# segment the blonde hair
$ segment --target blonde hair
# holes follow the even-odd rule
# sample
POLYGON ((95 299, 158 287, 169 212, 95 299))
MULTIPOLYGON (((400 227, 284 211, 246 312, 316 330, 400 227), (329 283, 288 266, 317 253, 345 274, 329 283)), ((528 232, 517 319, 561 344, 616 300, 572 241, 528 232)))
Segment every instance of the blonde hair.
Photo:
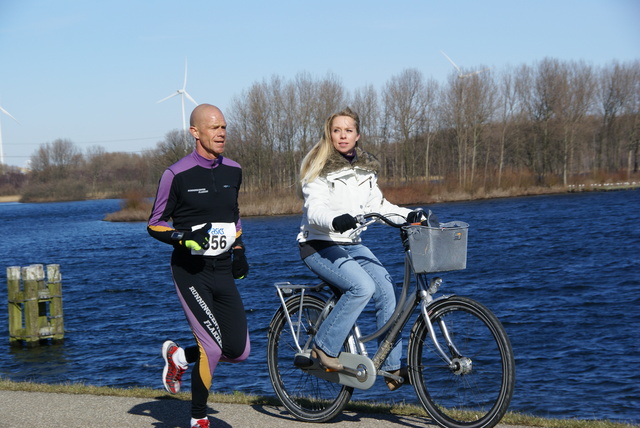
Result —
POLYGON ((331 137, 331 128, 333 120, 337 117, 344 116, 354 119, 357 134, 360 134, 360 123, 359 116, 348 107, 341 111, 332 115, 325 121, 323 137, 315 144, 307 154, 302 161, 300 171, 300 180, 301 184, 307 183, 316 179, 320 174, 330 156, 335 149, 331 137))

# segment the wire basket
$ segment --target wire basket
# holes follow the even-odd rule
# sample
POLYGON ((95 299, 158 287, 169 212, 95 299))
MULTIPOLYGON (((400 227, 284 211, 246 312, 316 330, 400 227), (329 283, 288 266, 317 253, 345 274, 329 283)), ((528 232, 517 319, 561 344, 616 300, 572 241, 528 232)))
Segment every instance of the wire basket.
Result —
POLYGON ((466 269, 468 224, 459 220, 445 223, 441 223, 439 227, 421 226, 408 226, 404 228, 407 234, 411 262, 416 273, 428 273, 461 270, 466 269))

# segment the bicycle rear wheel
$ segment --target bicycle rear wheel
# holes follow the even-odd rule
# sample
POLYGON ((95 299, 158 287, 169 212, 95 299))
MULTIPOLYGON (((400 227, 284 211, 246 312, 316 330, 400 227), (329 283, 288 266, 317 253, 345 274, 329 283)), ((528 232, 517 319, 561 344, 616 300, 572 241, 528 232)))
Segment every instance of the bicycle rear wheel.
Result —
POLYGON ((435 302, 427 309, 439 346, 446 352, 452 363, 448 364, 436 349, 429 335, 428 328, 422 316, 417 319, 412 329, 409 342, 408 357, 410 379, 421 403, 435 422, 444 427, 459 428, 494 427, 505 414, 512 398, 515 380, 515 366, 512 348, 504 328, 498 319, 488 308, 469 298, 455 296, 435 302), (445 332, 450 336, 453 346, 449 346, 445 338, 445 332))
MULTIPOLYGON (((348 387, 319 378, 308 373, 303 369, 294 366, 294 356, 297 351, 293 334, 287 322, 284 311, 281 307, 274 316, 269 326, 268 333, 267 358, 270 380, 276 394, 286 408, 299 420, 309 422, 325 422, 339 414, 350 399, 353 391, 353 387, 348 387)), ((314 296, 305 296, 302 308, 300 306, 300 295, 287 300, 287 308, 295 330, 299 333, 298 342, 301 346, 310 345, 315 329, 317 320, 326 304, 323 300, 314 296)))

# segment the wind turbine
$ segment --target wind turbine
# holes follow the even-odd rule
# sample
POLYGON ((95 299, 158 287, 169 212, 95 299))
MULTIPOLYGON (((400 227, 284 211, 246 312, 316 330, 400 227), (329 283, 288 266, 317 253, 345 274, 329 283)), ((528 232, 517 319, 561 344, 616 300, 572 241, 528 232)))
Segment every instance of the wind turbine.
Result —
POLYGON ((185 97, 195 104, 197 106, 198 104, 191 96, 186 90, 187 78, 187 61, 185 58, 185 67, 184 82, 182 88, 177 90, 176 92, 156 102, 159 103, 158 104, 171 98, 175 96, 180 95, 181 99, 182 109, 182 117, 183 131, 186 132, 185 106, 185 97))
MULTIPOLYGON (((2 140, 1 123, 0 124, 0 165, 5 163, 4 162, 4 157, 2 140)), ((10 113, 1 106, 0 107, 0 113, 3 113, 11 118, 18 123, 19 123, 10 113)))
POLYGON ((488 70, 490 70, 490 68, 486 68, 482 70, 475 71, 470 73, 463 74, 461 70, 453 61, 453 60, 442 51, 440 51, 445 57, 454 67, 457 70, 459 78, 463 78, 478 74, 488 70))

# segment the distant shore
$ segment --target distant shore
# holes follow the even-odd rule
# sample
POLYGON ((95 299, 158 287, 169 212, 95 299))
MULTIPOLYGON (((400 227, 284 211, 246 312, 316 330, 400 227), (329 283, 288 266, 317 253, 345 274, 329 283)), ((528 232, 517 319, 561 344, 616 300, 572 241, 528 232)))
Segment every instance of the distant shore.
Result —
POLYGON ((11 195, 7 196, 0 196, 0 203, 7 202, 19 202, 21 197, 19 196, 21 195, 11 195))
MULTIPOLYGON (((401 206, 428 206, 432 204, 529 196, 603 191, 630 190, 640 188, 640 181, 582 185, 518 188, 473 193, 457 192, 441 192, 420 196, 422 192, 414 191, 407 191, 407 188, 387 188, 383 190, 387 199, 401 206)), ((301 214, 302 202, 294 192, 284 192, 267 193, 245 192, 240 194, 241 213, 243 217, 287 215, 301 214)), ((148 220, 153 200, 138 197, 137 200, 122 198, 121 210, 106 214, 104 220, 115 222, 139 222, 148 220)), ((0 197, 0 203, 20 202, 21 195, 6 195, 0 197)))

